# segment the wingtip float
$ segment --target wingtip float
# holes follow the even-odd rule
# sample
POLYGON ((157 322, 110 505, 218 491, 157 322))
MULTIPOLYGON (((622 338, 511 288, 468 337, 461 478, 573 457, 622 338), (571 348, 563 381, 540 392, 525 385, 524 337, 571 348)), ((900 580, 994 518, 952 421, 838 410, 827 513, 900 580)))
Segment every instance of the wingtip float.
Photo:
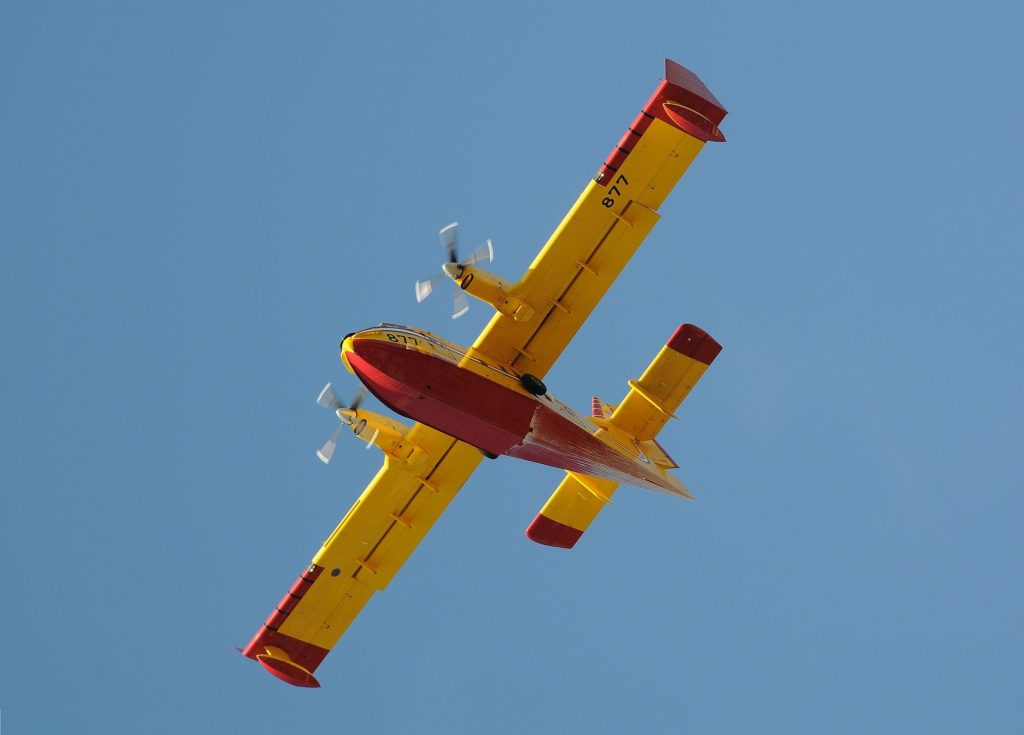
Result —
POLYGON ((310 671, 292 661, 284 651, 272 646, 266 646, 263 653, 256 655, 256 659, 269 673, 283 681, 297 687, 310 688, 319 688, 320 684, 310 671))
POLYGON ((414 422, 409 425, 362 408, 358 399, 344 406, 328 387, 317 402, 337 413, 342 423, 320 451, 328 461, 345 427, 384 454, 384 465, 242 652, 280 680, 299 687, 320 687, 314 672, 373 594, 385 588, 484 457, 511 456, 564 469, 563 480, 525 532, 528 538, 543 545, 572 549, 621 483, 690 498, 689 492, 670 471, 678 467, 655 438, 722 349, 702 328, 681 324, 617 405, 595 397, 590 415, 580 415, 548 394, 543 378, 660 217, 656 211, 705 144, 726 140, 719 127, 727 111, 694 73, 666 59, 666 75, 520 281, 508 282, 480 268, 494 258, 490 240, 466 259, 457 257, 454 222, 439 234, 448 257, 440 275, 416 283, 417 300, 423 300, 442 279, 456 284, 454 314, 464 313, 469 295, 493 307, 496 313, 471 347, 462 348, 422 330, 389 324, 348 334, 341 344, 341 361, 383 404, 414 422))

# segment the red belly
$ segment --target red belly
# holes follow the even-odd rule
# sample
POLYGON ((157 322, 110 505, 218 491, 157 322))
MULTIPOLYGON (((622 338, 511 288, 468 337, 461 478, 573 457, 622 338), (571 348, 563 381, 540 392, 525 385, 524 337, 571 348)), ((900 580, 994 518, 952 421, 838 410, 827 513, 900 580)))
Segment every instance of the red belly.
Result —
POLYGON ((357 375, 373 394, 392 410, 441 431, 492 454, 503 454, 522 441, 529 430, 537 403, 533 398, 514 391, 438 357, 401 346, 370 339, 354 339, 352 352, 348 353, 349 363, 357 375))
POLYGON ((502 385, 439 357, 381 340, 355 338, 346 358, 357 376, 380 401, 398 413, 432 427, 493 455, 506 455, 563 469, 652 489, 668 487, 653 468, 632 458, 635 448, 624 447, 620 452, 598 439, 589 427, 581 426, 555 410, 547 399, 539 399, 502 385))

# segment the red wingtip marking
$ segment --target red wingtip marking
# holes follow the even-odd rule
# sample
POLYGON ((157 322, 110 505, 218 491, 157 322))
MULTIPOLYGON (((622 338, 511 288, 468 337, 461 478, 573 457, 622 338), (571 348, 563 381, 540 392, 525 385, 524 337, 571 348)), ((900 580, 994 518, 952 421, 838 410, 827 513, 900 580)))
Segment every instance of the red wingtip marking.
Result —
POLYGON ((666 59, 666 75, 623 137, 605 160, 595 180, 605 186, 615 178, 614 174, 621 167, 639 139, 645 132, 655 117, 704 142, 724 142, 726 138, 718 127, 728 112, 694 73, 670 59, 666 59))
POLYGON ((526 536, 535 542, 544 545, 561 548, 573 548, 584 532, 553 520, 539 513, 526 531, 526 536))
POLYGON ((721 123, 728 112, 696 74, 674 61, 666 58, 666 80, 672 85, 684 90, 703 103, 701 112, 716 125, 721 123))
POLYGON ((320 684, 312 674, 301 667, 279 658, 273 658, 268 656, 260 655, 256 659, 269 673, 287 683, 297 687, 314 688, 319 688, 320 684))
POLYGON ((725 138, 718 126, 727 114, 725 109, 698 77, 694 73, 670 59, 666 59, 666 87, 664 91, 663 110, 666 117, 677 127, 703 141, 724 142, 725 138))
POLYGON ((319 687, 311 672, 316 669, 326 656, 329 650, 281 633, 277 629, 324 570, 322 566, 310 565, 300 575, 270 616, 267 623, 260 628, 244 649, 237 649, 245 656, 256 660, 276 677, 296 686, 319 687), (284 651, 286 658, 274 658, 267 656, 269 646, 284 651))
POLYGON ((267 646, 281 649, 300 671, 312 672, 320 665, 329 652, 329 650, 261 626, 260 630, 256 634, 250 643, 241 651, 244 656, 257 660, 276 676, 283 678, 269 669, 266 659, 267 646))
POLYGON ((721 351, 723 347, 703 330, 693 324, 683 324, 676 331, 668 342, 667 346, 680 353, 709 366, 721 351))

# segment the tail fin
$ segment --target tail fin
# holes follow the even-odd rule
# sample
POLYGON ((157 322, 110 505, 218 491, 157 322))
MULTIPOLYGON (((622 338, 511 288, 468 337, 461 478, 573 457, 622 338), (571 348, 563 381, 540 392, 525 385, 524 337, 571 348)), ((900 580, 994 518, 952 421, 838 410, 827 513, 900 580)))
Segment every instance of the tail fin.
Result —
POLYGON ((607 403, 597 396, 593 396, 592 401, 592 417, 600 419, 607 419, 611 417, 617 407, 617 404, 611 404, 607 403))

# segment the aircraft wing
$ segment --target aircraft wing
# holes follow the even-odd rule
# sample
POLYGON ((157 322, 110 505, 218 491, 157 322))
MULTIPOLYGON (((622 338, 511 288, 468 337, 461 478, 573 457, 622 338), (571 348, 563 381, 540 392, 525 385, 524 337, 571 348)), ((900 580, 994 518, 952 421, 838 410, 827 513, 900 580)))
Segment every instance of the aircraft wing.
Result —
POLYGON ((666 59, 666 77, 603 164, 595 180, 591 181, 518 283, 509 292, 532 308, 533 316, 521 321, 498 312, 478 338, 472 349, 501 364, 506 364, 516 371, 543 378, 660 217, 656 211, 707 141, 725 140, 717 126, 727 113, 696 75, 672 61, 666 59))
POLYGON ((385 454, 385 463, 312 560, 241 653, 259 661, 270 673, 295 686, 319 687, 313 673, 375 591, 384 589, 484 457, 477 449, 421 424, 415 424, 407 435, 408 441, 424 451, 413 466, 385 454))

